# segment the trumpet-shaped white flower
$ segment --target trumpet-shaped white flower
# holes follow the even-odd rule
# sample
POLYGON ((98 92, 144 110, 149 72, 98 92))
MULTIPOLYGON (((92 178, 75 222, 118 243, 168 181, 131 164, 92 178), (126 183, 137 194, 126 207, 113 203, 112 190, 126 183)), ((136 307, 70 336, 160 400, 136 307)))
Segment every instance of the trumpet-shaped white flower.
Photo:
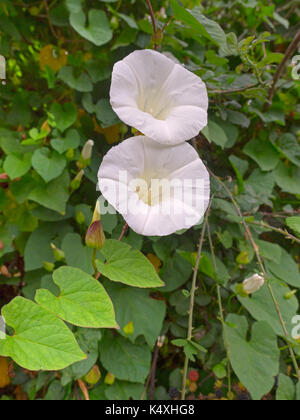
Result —
POLYGON ((174 145, 191 139, 197 135, 207 124, 208 97, 206 87, 200 78, 164 55, 152 50, 134 51, 123 60, 116 63, 113 70, 110 95, 112 107, 122 121, 138 130, 161 144, 174 145))
POLYGON ((183 229, 187 229, 200 222, 208 206, 210 191, 209 174, 194 148, 188 142, 169 147, 161 144, 147 137, 138 136, 129 139, 111 149, 104 158, 98 174, 100 191, 104 197, 124 218, 128 224, 135 232, 148 236, 166 236, 183 229))

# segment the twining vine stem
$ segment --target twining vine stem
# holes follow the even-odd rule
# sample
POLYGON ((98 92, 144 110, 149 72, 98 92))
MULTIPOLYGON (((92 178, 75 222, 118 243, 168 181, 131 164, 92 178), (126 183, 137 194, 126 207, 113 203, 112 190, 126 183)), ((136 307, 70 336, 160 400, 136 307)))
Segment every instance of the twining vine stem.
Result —
POLYGON ((247 223, 253 225, 261 227, 279 233, 283 235, 288 239, 294 242, 296 242, 300 244, 300 239, 291 234, 286 230, 281 229, 270 225, 262 221, 260 222, 253 221, 251 220, 247 220, 247 223))
MULTIPOLYGON (((224 311, 222 303, 221 288, 219 284, 217 284, 217 294, 219 310, 220 320, 222 324, 223 332, 223 338, 226 351, 227 361, 227 369, 228 391, 228 396, 230 399, 232 395, 231 376, 230 351, 229 343, 226 335, 225 324, 224 311)), ((217 272, 217 266, 216 262, 215 251, 211 235, 210 226, 208 222, 207 226, 207 230, 210 247, 212 255, 213 264, 215 272, 217 272)))
MULTIPOLYGON (((200 239, 196 261, 196 264, 195 264, 191 290, 190 295, 189 319, 188 328, 188 333, 187 340, 190 341, 193 335, 193 314, 194 310, 195 294, 197 289, 196 285, 197 281, 197 276, 201 258, 204 241, 206 230, 208 223, 208 216, 212 201, 211 200, 208 208, 202 230, 200 237, 200 239)), ((182 384, 181 399, 185 401, 186 391, 186 387, 187 375, 188 371, 189 357, 186 355, 185 359, 182 384)))
MULTIPOLYGON (((153 29, 154 35, 154 39, 156 39, 157 31, 157 27, 154 12, 151 2, 151 0, 146 0, 147 2, 150 13, 153 29)), ((154 44, 154 49, 157 50, 158 50, 158 46, 155 42, 154 44)))
MULTIPOLYGON (((241 211, 232 193, 223 181, 210 170, 209 171, 211 175, 224 188, 231 200, 238 214, 242 221, 241 221, 254 250, 259 264, 263 274, 266 280, 269 279, 261 257, 259 252, 259 248, 254 239, 251 231, 248 225, 244 219, 241 211)), ((289 334, 284 320, 280 310, 279 304, 277 300, 272 287, 268 281, 267 286, 276 309, 284 334, 288 347, 291 359, 293 363, 299 383, 300 381, 300 370, 292 346, 290 342, 289 334)))
POLYGON ((300 29, 296 34, 294 38, 287 49, 285 55, 276 72, 274 76, 272 85, 269 92, 268 99, 264 107, 264 111, 267 111, 271 105, 276 91, 276 87, 282 73, 287 63, 292 56, 295 51, 298 47, 300 42, 300 29))

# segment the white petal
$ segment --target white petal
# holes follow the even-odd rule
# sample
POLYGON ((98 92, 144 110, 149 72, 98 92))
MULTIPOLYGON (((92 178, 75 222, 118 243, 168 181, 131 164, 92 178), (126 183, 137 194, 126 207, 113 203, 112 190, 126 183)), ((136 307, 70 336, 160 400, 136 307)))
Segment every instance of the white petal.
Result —
MULTIPOLYGON (((139 136, 127 140, 110 150, 104 158, 98 174, 100 190, 102 194, 115 209, 121 213, 128 224, 135 232, 148 236, 166 236, 182 229, 188 229, 199 222, 202 218, 208 206, 210 191, 209 174, 194 148, 187 143, 184 143, 170 147, 162 145, 147 137, 139 136), (154 180, 164 180, 175 184, 170 197, 162 195, 165 199, 154 204, 152 199, 150 204, 142 198, 131 182, 139 178, 148 185, 153 185, 154 180), (126 172, 126 179, 118 177, 120 173, 126 172)), ((156 198, 161 198, 159 193, 156 198)))
POLYGON ((208 95, 205 85, 199 77, 187 70, 181 65, 174 62, 162 54, 152 50, 143 50, 134 52, 123 60, 115 64, 112 76, 112 81, 110 94, 112 107, 122 121, 129 125, 134 127, 149 137, 162 144, 174 145, 189 140, 197 135, 207 124, 208 95))

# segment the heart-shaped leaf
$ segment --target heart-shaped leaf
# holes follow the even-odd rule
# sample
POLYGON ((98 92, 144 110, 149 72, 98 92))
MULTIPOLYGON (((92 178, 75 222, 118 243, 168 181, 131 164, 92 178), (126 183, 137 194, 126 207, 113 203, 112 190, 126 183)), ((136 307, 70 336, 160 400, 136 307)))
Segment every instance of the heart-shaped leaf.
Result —
POLYGON ((53 104, 51 108, 51 112, 54 116, 57 128, 62 132, 64 132, 64 131, 75 123, 77 118, 77 111, 75 105, 72 103, 66 103, 63 105, 57 103, 53 104))
POLYGON ((0 354, 4 356, 11 357, 16 363, 24 368, 31 370, 47 370, 51 371, 63 369, 69 365, 84 359, 85 355, 80 349, 72 333, 64 323, 54 315, 33 302, 22 297, 17 297, 2 309, 2 314, 7 324, 14 329, 14 336, 5 336, 5 339, 0 340, 0 354))
POLYGON ((93 9, 89 11, 88 18, 88 23, 87 25, 85 13, 81 10, 77 12, 71 13, 70 18, 70 22, 72 26, 80 35, 88 40, 97 46, 103 45, 107 43, 112 39, 113 33, 106 15, 104 11, 93 9))
POLYGON ((62 319, 74 325, 89 328, 116 328, 116 324, 114 311, 112 303, 108 295, 103 287, 95 278, 76 268, 72 267, 61 267, 53 273, 53 281, 60 289, 60 295, 57 297, 44 288, 37 291, 35 299, 38 304, 58 316, 62 319))
POLYGON ((65 169, 66 165, 66 159, 55 151, 52 152, 47 148, 36 149, 32 158, 32 164, 34 168, 37 172, 47 183, 54 179, 59 177, 65 169))
POLYGON ((79 146, 80 142, 80 137, 77 131, 73 129, 69 129, 71 130, 68 130, 65 137, 52 139, 51 141, 51 145, 58 153, 62 154, 66 152, 67 150, 71 149, 75 149, 79 146))

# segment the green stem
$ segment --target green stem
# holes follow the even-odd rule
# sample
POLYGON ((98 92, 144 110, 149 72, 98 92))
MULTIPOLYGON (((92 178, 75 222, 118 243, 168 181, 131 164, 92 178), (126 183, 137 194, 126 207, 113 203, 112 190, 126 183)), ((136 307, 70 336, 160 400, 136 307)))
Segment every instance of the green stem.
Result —
MULTIPOLYGON (((188 333, 187 340, 190 341, 193 336, 193 316, 195 299, 195 295, 197 288, 197 276, 200 263, 203 245, 207 226, 208 222, 208 215, 211 205, 212 200, 209 205, 204 223, 200 237, 196 262, 194 269, 191 292, 190 293, 189 321, 188 324, 188 333)), ((182 384, 181 399, 185 401, 186 391, 186 384, 188 368, 189 360, 188 356, 186 356, 185 359, 182 384)))

